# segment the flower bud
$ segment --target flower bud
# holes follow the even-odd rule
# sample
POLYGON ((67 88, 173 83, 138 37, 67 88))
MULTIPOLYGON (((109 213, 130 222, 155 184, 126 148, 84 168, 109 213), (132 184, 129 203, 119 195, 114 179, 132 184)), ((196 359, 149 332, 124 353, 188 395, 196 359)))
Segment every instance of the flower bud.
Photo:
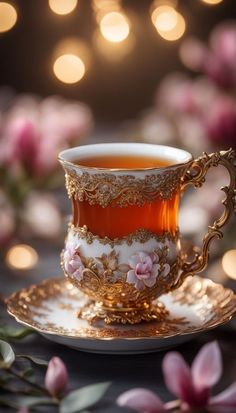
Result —
POLYGON ((66 389, 68 381, 68 375, 67 370, 65 365, 61 359, 57 357, 53 357, 49 362, 45 377, 45 386, 49 393, 54 396, 58 396, 62 394, 66 389))

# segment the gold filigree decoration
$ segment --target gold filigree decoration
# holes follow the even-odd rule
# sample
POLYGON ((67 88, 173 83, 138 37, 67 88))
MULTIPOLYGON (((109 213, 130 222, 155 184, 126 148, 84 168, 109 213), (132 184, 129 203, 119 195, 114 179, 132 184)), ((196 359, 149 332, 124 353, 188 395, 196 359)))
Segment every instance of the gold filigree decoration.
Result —
POLYGON ((100 173, 92 174, 88 172, 76 173, 76 171, 64 165, 65 172, 66 186, 69 198, 73 198, 81 202, 86 201, 91 205, 97 204, 103 207, 107 207, 108 205, 124 207, 132 205, 142 206, 147 202, 153 202, 158 198, 165 200, 171 199, 176 192, 180 190, 181 184, 181 179, 186 170, 187 166, 176 166, 155 174, 146 175, 144 178, 138 178, 133 175, 117 175, 110 173, 100 173))
POLYGON ((185 189, 190 184, 196 187, 201 187, 205 181, 205 177, 209 169, 221 165, 225 167, 230 177, 230 182, 228 186, 221 188, 226 196, 222 203, 224 206, 224 210, 220 218, 214 221, 213 225, 208 227, 208 231, 203 240, 202 249, 201 253, 196 253, 192 262, 185 262, 182 266, 182 272, 176 285, 177 289, 181 285, 183 281, 187 276, 196 274, 204 270, 208 264, 209 258, 209 250, 212 240, 216 238, 220 239, 223 238, 223 233, 221 229, 229 220, 230 218, 236 210, 236 155, 234 150, 228 149, 230 150, 213 153, 209 155, 205 153, 200 157, 192 162, 187 172, 182 179, 182 189, 185 189))
POLYGON ((216 284, 210 280, 196 276, 187 278, 180 288, 171 293, 171 297, 179 306, 188 305, 195 312, 196 308, 204 310, 205 315, 202 319, 200 324, 183 317, 176 318, 171 315, 163 320, 150 323, 142 323, 137 326, 139 327, 126 325, 108 326, 102 326, 97 327, 88 325, 78 326, 78 328, 71 328, 69 323, 65 326, 60 318, 58 321, 51 321, 50 316, 57 312, 61 307, 62 302, 66 305, 69 303, 72 307, 69 317, 74 317, 77 310, 87 304, 89 300, 78 289, 74 287, 65 279, 51 278, 42 282, 40 285, 34 285, 12 294, 6 301, 8 311, 16 320, 45 334, 51 334, 65 337, 93 339, 99 340, 134 339, 157 339, 157 340, 180 335, 192 334, 210 329, 229 321, 236 314, 236 297, 232 290, 224 288, 222 285, 216 284), (41 311, 41 307, 45 307, 44 317, 38 318, 35 314, 41 311), (201 299, 206 296, 207 303, 201 299), (186 302, 185 297, 188 297, 186 302))
POLYGON ((109 253, 96 258, 83 256, 80 252, 77 253, 83 266, 79 278, 70 274, 65 270, 64 251, 61 256, 61 265, 66 277, 78 288, 86 294, 92 299, 98 302, 102 302, 104 306, 116 308, 121 304, 127 308, 134 308, 138 309, 145 303, 149 303, 160 295, 170 290, 175 283, 179 269, 179 264, 178 257, 176 262, 171 265, 169 273, 165 275, 164 270, 167 260, 169 248, 165 246, 153 250, 153 252, 159 259, 158 263, 160 266, 154 287, 146 287, 141 291, 136 289, 134 285, 127 282, 127 272, 132 268, 126 263, 118 263, 118 254, 114 249, 109 253))
POLYGON ((80 318, 88 320, 92 324, 98 320, 102 319, 107 324, 135 324, 139 323, 143 321, 162 321, 168 317, 169 313, 165 307, 162 303, 156 303, 149 305, 144 305, 140 309, 134 308, 123 308, 115 309, 115 311, 108 307, 106 308, 99 303, 89 303, 80 310, 78 311, 77 316, 80 318))
POLYGON ((157 234, 151 231, 144 228, 139 229, 132 233, 120 238, 111 239, 106 236, 102 238, 96 235, 89 231, 86 225, 82 227, 77 227, 72 224, 69 224, 69 229, 75 232, 79 235, 80 239, 84 239, 88 244, 92 244, 96 239, 100 244, 105 245, 110 245, 113 249, 117 245, 121 245, 125 243, 130 246, 135 242, 144 243, 151 239, 155 239, 157 242, 164 243, 165 241, 169 241, 175 243, 179 240, 179 231, 177 227, 175 234, 169 232, 165 232, 162 234, 157 234))

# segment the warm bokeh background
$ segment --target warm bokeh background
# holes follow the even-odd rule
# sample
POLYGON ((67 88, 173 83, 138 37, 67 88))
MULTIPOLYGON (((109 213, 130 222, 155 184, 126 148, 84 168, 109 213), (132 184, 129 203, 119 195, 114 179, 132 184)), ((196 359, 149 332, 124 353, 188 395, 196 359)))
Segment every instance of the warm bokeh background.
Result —
MULTIPOLYGON (((150 19, 150 8, 154 2, 149 0, 125 0, 121 2, 123 12, 128 18, 130 22, 130 30, 134 43, 132 50, 122 57, 123 53, 128 46, 128 39, 124 41, 117 54, 116 44, 110 45, 108 41, 104 46, 109 50, 107 57, 100 51, 96 44, 98 26, 92 6, 92 0, 79 0, 74 11, 66 15, 57 15, 49 8, 47 0, 35 0, 31 1, 19 0, 14 3, 18 13, 18 20, 13 29, 6 33, 0 34, 0 84, 12 86, 17 92, 35 93, 45 96, 52 94, 58 94, 68 98, 78 99, 87 103, 93 110, 97 120, 111 121, 135 117, 153 102, 154 91, 162 77, 173 70, 182 70, 183 66, 178 56, 178 49, 182 39, 172 42, 167 41, 160 37, 150 19), (78 84, 66 85, 57 80, 54 75, 52 69, 54 50, 58 43, 69 35, 85 40, 91 58, 90 67, 83 78, 78 84)), ((212 29, 218 22, 236 17, 236 9, 235 0, 225 0, 215 5, 210 5, 200 0, 178 0, 178 10, 184 17, 186 21, 186 32, 184 36, 193 35, 206 41, 212 29)))

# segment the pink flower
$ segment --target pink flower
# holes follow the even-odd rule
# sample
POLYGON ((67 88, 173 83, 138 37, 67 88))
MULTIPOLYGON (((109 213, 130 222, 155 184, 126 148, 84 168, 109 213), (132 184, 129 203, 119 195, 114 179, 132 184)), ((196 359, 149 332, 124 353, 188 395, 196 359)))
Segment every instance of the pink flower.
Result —
POLYGON ((67 241, 64 252, 64 263, 65 271, 70 275, 80 281, 82 279, 83 275, 84 266, 79 255, 78 248, 79 250, 79 245, 77 241, 73 239, 74 240, 67 241))
POLYGON ((68 381, 68 375, 66 367, 62 360, 58 357, 53 357, 49 362, 45 377, 45 386, 49 393, 54 396, 58 396, 62 394, 63 394, 67 387, 68 381))
POLYGON ((132 390, 125 392, 119 396, 117 400, 117 404, 122 407, 127 407, 132 409, 140 413, 164 413, 164 406, 161 400, 152 392, 146 389, 141 388, 137 388, 132 390))
POLYGON ((226 390, 217 396, 210 398, 210 390, 218 381, 222 372, 222 363, 220 351, 218 344, 214 342, 204 345, 195 358, 190 369, 180 354, 176 352, 169 352, 164 358, 162 367, 166 385, 170 392, 177 396, 182 402, 182 408, 186 411, 196 408, 205 407, 209 411, 216 413, 235 413, 236 409, 236 382, 226 390))
POLYGON ((210 140, 217 144, 221 144, 228 148, 230 146, 236 147, 236 102, 229 97, 218 98, 211 106, 211 110, 206 114, 205 125, 207 134, 210 140))
POLYGON ((217 343, 213 342, 202 347, 194 360, 190 369, 179 352, 170 352, 165 355, 163 362, 162 367, 166 385, 170 392, 177 396, 178 400, 171 401, 167 403, 163 403, 154 393, 146 389, 140 388, 130 390, 120 395, 117 400, 117 405, 130 408, 140 413, 162 413, 176 409, 187 412, 198 411, 206 411, 210 413, 236 413, 236 381, 225 390, 216 396, 210 397, 210 389, 220 378, 222 371, 222 364, 220 350, 217 343))
POLYGON ((32 173, 34 169, 36 159, 38 150, 38 132, 36 127, 34 123, 30 120, 24 117, 18 117, 10 122, 7 127, 5 131, 6 136, 8 141, 4 143, 9 145, 8 146, 7 161, 10 163, 21 162, 27 172, 32 173))
MULTIPOLYGON (((226 65, 230 69, 236 69, 236 22, 225 22, 227 23, 222 23, 215 28, 212 32, 210 39, 210 43, 211 47, 215 54, 219 57, 220 61, 226 65)), ((234 71, 235 81, 236 79, 236 74, 234 71)))
POLYGON ((196 107, 194 99, 193 86, 192 80, 188 77, 180 73, 175 73, 168 75, 161 81, 156 98, 156 101, 159 107, 163 109, 163 107, 167 109, 170 112, 184 113, 188 112, 191 113, 195 111, 196 107))
POLYGON ((219 24, 213 31, 210 38, 210 48, 200 41, 191 37, 184 40, 180 50, 180 56, 184 64, 191 69, 203 72, 209 76, 209 78, 222 87, 229 88, 236 86, 236 26, 235 22, 219 24))
MULTIPOLYGON (((129 260, 129 264, 132 269, 128 271, 127 276, 127 282, 135 285, 135 288, 141 291, 145 288, 145 286, 149 287, 153 287, 156 283, 156 279, 160 271, 161 266, 158 262, 160 258, 155 254, 150 255, 144 252, 139 252, 132 256, 129 260)), ((164 264, 164 268, 161 275, 166 275, 170 272, 170 267, 168 264, 164 264)))

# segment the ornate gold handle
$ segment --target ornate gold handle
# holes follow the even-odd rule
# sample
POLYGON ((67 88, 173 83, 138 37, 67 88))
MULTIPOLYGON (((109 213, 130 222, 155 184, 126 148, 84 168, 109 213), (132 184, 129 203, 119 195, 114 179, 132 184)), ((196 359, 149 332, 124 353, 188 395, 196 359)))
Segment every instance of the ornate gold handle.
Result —
POLYGON ((212 240, 216 237, 220 239, 224 236, 220 229, 225 225, 231 216, 236 210, 236 176, 235 155, 235 151, 231 149, 214 153, 209 155, 205 153, 200 157, 192 162, 184 177, 182 179, 182 188, 185 189, 190 184, 200 188, 205 181, 206 174, 211 167, 216 167, 222 164, 227 170, 230 177, 230 182, 228 186, 221 188, 225 193, 226 197, 222 202, 225 208, 223 213, 220 218, 215 221, 212 226, 208 226, 208 231, 203 240, 202 249, 201 253, 196 253, 192 262, 184 262, 182 266, 182 272, 175 288, 182 284, 183 280, 188 276, 201 272, 206 268, 209 258, 209 248, 212 240))

